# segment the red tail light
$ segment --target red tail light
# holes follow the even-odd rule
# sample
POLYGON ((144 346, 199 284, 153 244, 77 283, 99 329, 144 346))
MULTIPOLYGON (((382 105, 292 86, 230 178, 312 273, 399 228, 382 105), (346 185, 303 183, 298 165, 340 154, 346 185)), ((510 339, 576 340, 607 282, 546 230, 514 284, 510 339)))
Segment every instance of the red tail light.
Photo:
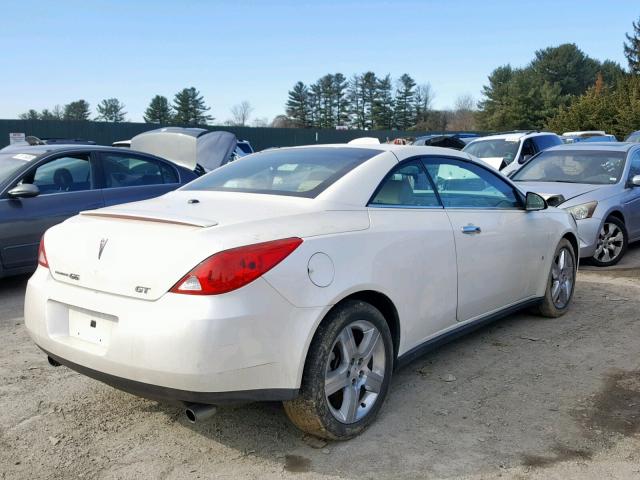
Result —
POLYGON ((180 280, 170 291, 174 293, 197 295, 214 295, 233 291, 255 280, 274 267, 292 253, 304 240, 295 237, 250 245, 223 251, 213 255, 202 262, 180 280))
POLYGON ((44 236, 43 236, 40 241, 38 253, 38 264, 46 268, 49 268, 49 266, 46 254, 44 243, 44 236))

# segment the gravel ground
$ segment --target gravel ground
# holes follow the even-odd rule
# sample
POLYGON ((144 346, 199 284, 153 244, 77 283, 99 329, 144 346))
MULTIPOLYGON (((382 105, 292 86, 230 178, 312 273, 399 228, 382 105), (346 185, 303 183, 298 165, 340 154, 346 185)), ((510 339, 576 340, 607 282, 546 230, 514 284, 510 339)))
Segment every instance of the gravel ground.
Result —
MULTIPOLYGON (((640 478, 640 269, 633 266, 613 271, 582 271, 571 311, 561 319, 547 320, 525 313, 515 315, 438 349, 395 374, 389 397, 376 423, 360 437, 348 442, 324 444, 305 437, 289 424, 279 403, 223 407, 213 419, 198 425, 188 424, 178 408, 130 396, 65 368, 52 368, 24 330, 22 313, 25 278, 0 280, 0 478, 22 479, 45 478, 153 479, 202 478, 376 478, 563 479, 640 478)), ((631 253, 640 258, 640 248, 631 253)))

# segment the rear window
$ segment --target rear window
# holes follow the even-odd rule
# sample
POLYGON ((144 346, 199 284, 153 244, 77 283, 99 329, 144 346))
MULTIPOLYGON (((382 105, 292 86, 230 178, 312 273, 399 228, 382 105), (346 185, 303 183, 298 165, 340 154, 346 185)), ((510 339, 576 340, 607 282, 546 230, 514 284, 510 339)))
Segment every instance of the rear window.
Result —
POLYGON ((183 190, 235 191, 239 192, 284 195, 314 198, 337 180, 359 165, 381 152, 377 150, 356 148, 317 148, 278 149, 257 153, 224 166, 188 184, 183 190))
POLYGON ((561 145, 563 142, 558 136, 554 135, 541 135, 533 137, 533 140, 537 147, 538 151, 542 151, 557 145, 561 145))

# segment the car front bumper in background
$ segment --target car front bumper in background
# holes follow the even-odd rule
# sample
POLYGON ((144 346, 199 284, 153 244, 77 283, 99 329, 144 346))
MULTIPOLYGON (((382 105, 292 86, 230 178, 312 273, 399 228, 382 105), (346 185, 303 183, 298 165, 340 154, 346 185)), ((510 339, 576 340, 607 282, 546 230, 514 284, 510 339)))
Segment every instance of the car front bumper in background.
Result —
POLYGON ((597 247, 597 243, 600 230, 601 229, 602 219, 593 217, 577 221, 578 231, 580 246, 580 258, 588 258, 593 256, 597 247))
POLYGON ((296 308, 261 278, 234 292, 216 296, 181 295, 168 293, 154 302, 100 292, 55 281, 46 268, 39 268, 28 283, 25 301, 25 325, 36 344, 55 360, 93 378, 142 396, 166 400, 205 403, 256 400, 283 400, 293 398, 299 386, 310 335, 324 312, 325 308, 296 308))

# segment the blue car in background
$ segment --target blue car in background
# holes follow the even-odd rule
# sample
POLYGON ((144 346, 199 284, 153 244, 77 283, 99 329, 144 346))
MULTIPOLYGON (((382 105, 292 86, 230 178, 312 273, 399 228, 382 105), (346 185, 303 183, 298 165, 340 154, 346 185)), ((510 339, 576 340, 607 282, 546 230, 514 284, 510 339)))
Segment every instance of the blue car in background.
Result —
POLYGON ((619 262, 626 252, 628 243, 640 241, 640 144, 612 142, 579 142, 550 148, 535 156, 511 177, 522 190, 536 192, 544 197, 549 205, 564 209, 573 215, 577 223, 580 243, 580 257, 588 259, 597 266, 610 266, 619 262))
POLYGON ((36 268, 39 240, 47 229, 82 211, 155 197, 171 191, 196 178, 198 174, 194 171, 153 155, 117 148, 92 145, 70 145, 50 144, 41 146, 16 145, 0 150, 0 278, 16 274, 29 273, 36 268))
POLYGON ((640 130, 639 130, 631 133, 625 140, 625 142, 627 142, 640 143, 640 130))

